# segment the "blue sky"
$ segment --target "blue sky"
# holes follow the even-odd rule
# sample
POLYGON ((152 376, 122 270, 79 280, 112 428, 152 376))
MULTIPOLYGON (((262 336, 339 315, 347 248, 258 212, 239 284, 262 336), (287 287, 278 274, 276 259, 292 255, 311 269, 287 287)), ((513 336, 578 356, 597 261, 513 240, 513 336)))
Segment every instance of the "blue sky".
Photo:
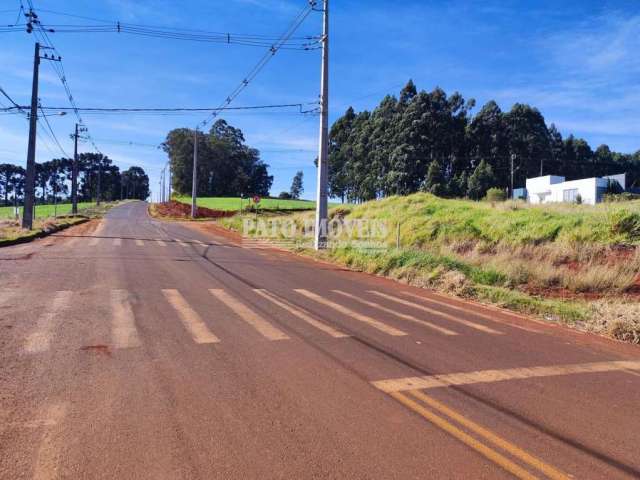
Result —
MULTIPOLYGON (((440 86, 450 93, 457 90, 480 105, 493 98, 506 110, 515 102, 526 102, 540 108, 548 123, 554 122, 565 136, 571 133, 586 138, 594 148, 604 142, 617 151, 630 152, 640 149, 640 4, 636 1, 429 1, 333 0, 331 26, 331 121, 335 120, 350 104, 359 110, 373 108, 385 93, 396 93, 410 77, 422 89, 440 86)), ((184 42, 105 33, 61 34, 50 35, 63 57, 67 78, 80 107, 210 107, 218 106, 265 52, 260 48, 184 42)), ((67 0, 33 0, 37 8, 114 21, 216 31, 272 35, 280 34, 307 0, 193 0, 189 3, 164 0, 105 0, 98 2, 67 0)), ((228 113, 223 118, 244 131, 249 144, 260 149, 275 178, 272 194, 287 190, 297 169, 305 172, 305 198, 314 196, 318 119, 293 112, 228 113)), ((173 127, 193 127, 207 115, 176 116, 83 116, 99 148, 123 168, 138 164, 148 170, 154 191, 166 156, 155 147, 173 127), (146 146, 117 144, 111 142, 135 142, 146 146)), ((236 106, 281 103, 313 102, 318 99, 320 52, 281 51, 235 102, 236 106)), ((0 33, 0 85, 22 105, 29 102, 33 38, 25 33, 0 33)), ((28 122, 14 115, 0 115, 0 162, 25 163, 28 122)), ((50 65, 42 64, 40 97, 47 106, 68 106, 63 90, 50 65)), ((72 152, 73 117, 50 117, 53 129, 67 152, 72 152)), ((19 0, 1 0, 0 24, 14 23, 19 0)), ((322 20, 318 12, 309 16, 299 34, 319 35, 322 20)), ((41 21, 51 24, 89 22, 41 12, 41 21)), ((49 140, 49 148, 39 143, 38 162, 59 155, 49 140)))

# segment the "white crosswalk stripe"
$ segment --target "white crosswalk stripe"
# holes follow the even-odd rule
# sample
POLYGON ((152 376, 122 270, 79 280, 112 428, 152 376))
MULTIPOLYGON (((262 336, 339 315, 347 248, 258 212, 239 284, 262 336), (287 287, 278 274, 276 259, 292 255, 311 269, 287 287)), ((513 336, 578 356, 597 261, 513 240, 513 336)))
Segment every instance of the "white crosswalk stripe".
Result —
POLYGON ((500 335, 503 333, 496 330, 477 323, 462 319, 444 312, 437 310, 403 299, 377 291, 368 291, 370 293, 394 302, 435 315, 466 326, 470 328, 490 334, 500 335))
POLYGON ((394 336, 406 336, 407 333, 390 326, 371 317, 359 313, 349 308, 331 301, 315 293, 302 289, 295 289, 294 291, 308 298, 333 309, 343 314, 368 325, 387 334, 394 336))
POLYGON ((24 349, 27 353, 39 353, 49 350, 55 329, 61 319, 61 315, 65 309, 69 306, 72 296, 72 291, 57 291, 51 304, 45 312, 39 318, 35 331, 28 336, 24 349))
POLYGON ((115 238, 113 241, 113 245, 117 247, 121 246, 122 244, 122 240, 119 238, 115 238))
POLYGON ((94 237, 90 240, 89 245, 89 246, 93 247, 98 246, 101 240, 102 239, 98 237, 94 237))
POLYGON ((270 340, 286 340, 290 338, 283 332, 265 320, 252 309, 223 290, 219 289, 211 289, 210 293, 229 308, 236 314, 255 329, 266 338, 270 340))
POLYGON ((116 348, 125 349, 139 347, 141 343, 135 323, 135 317, 128 299, 129 295, 127 291, 123 290, 114 290, 111 292, 112 320, 112 340, 116 348))
POLYGON ((136 239, 135 242, 136 246, 140 247, 144 247, 145 245, 144 241, 140 240, 141 239, 136 239))
POLYGON ((155 240, 155 241, 159 246, 163 247, 167 247, 167 245, 164 241, 160 240, 155 240))
MULTIPOLYGON (((436 304, 454 310, 469 313, 469 309, 460 307, 447 302, 437 300, 432 298, 428 298, 415 294, 415 293, 403 291, 402 294, 416 299, 422 300, 423 302, 436 304)), ((471 314, 477 317, 498 323, 503 323, 507 324, 511 327, 526 331, 532 333, 542 333, 537 330, 509 322, 504 322, 496 320, 495 318, 487 314, 474 310, 471 314)))
POLYGON ((189 247, 189 244, 188 244, 183 241, 179 239, 175 239, 173 240, 181 246, 184 247, 189 247))
POLYGON ((161 290, 166 299, 177 312, 184 326, 190 333, 197 344, 213 344, 221 341, 212 333, 196 311, 192 309, 183 296, 176 290, 165 289, 167 290, 161 290))
POLYGON ((419 324, 448 336, 455 336, 459 334, 454 331, 444 328, 427 321, 419 319, 411 315, 404 314, 385 307, 375 302, 372 302, 343 291, 333 290, 333 292, 347 297, 363 304, 380 310, 384 312, 414 323, 419 324))
POLYGON ((296 306, 273 293, 263 289, 255 289, 254 291, 266 299, 300 319, 331 336, 335 338, 348 338, 349 336, 326 324, 315 319, 308 311, 296 306))

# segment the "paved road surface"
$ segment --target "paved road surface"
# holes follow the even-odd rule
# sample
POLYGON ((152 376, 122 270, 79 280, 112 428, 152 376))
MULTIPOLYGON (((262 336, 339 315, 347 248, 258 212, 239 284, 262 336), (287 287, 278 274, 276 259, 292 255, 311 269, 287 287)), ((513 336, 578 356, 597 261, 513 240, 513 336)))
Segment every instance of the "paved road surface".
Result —
POLYGON ((111 479, 346 478, 363 479, 640 478, 640 355, 637 348, 543 324, 279 252, 245 248, 179 224, 156 222, 146 215, 146 204, 139 202, 115 208, 97 228, 82 226, 34 243, 0 250, 0 479, 111 479))

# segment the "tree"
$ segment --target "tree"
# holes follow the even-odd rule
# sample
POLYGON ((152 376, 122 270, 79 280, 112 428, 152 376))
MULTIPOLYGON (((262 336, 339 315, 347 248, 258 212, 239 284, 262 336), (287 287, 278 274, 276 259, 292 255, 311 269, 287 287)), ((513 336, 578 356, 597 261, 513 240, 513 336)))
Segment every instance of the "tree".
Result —
POLYGON ((12 178, 15 173, 17 166, 10 164, 6 163, 4 164, 0 164, 0 191, 4 198, 4 205, 7 206, 9 205, 9 194, 12 190, 11 183, 12 178))
POLYGON ((437 160, 433 160, 429 166, 426 177, 424 185, 424 190, 428 192, 438 196, 442 196, 446 195, 447 189, 446 191, 445 179, 442 171, 442 167, 437 160))
POLYGON ((304 191, 303 180, 303 171, 298 171, 294 176, 290 190, 290 194, 293 199, 299 199, 301 195, 304 191))
POLYGON ((537 109, 524 104, 515 104, 505 118, 508 137, 510 154, 515 156, 516 161, 515 170, 515 185, 524 185, 526 178, 538 177, 544 164, 545 159, 549 159, 551 155, 549 133, 543 116, 537 109))
POLYGON ((488 190, 495 184, 495 179, 492 167, 483 159, 470 177, 468 183, 468 188, 467 193, 470 199, 479 200, 483 198, 488 190))
POLYGON ((268 195, 274 179, 268 172, 268 166, 260 158, 259 151, 247 146, 241 130, 230 125, 225 120, 217 120, 208 133, 198 132, 196 136, 193 130, 183 128, 170 131, 162 147, 169 157, 172 175, 172 187, 178 194, 185 195, 191 194, 192 188, 194 139, 197 138, 198 146, 198 178, 197 193, 201 196, 213 196, 268 195))
POLYGON ((141 167, 133 166, 122 172, 122 187, 125 198, 130 199, 146 200, 150 196, 149 181, 148 176, 141 167))

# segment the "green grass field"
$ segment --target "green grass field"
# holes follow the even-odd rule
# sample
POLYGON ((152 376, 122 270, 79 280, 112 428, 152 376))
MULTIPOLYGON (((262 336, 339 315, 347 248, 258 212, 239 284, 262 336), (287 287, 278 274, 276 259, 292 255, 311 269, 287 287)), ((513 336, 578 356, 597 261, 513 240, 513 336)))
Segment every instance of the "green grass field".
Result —
MULTIPOLYGON (((229 198, 203 197, 198 199, 199 206, 216 210, 227 211, 235 211, 240 209, 241 203, 243 208, 246 209, 254 205, 250 199, 229 198)), ((315 202, 299 200, 262 199, 258 208, 265 210, 309 210, 315 208, 315 202)), ((179 197, 175 199, 182 203, 191 204, 191 197, 179 197)))
MULTIPOLYGON (((36 205, 36 218, 53 217, 56 213, 58 216, 63 215, 67 215, 71 213, 71 203, 67 204, 58 204, 56 208, 54 205, 36 205)), ((13 218, 15 214, 14 207, 0 207, 0 219, 5 218, 13 218)), ((78 209, 81 210, 95 206, 95 203, 89 202, 82 202, 78 204, 78 209)), ((21 215, 22 207, 18 207, 21 215)))

